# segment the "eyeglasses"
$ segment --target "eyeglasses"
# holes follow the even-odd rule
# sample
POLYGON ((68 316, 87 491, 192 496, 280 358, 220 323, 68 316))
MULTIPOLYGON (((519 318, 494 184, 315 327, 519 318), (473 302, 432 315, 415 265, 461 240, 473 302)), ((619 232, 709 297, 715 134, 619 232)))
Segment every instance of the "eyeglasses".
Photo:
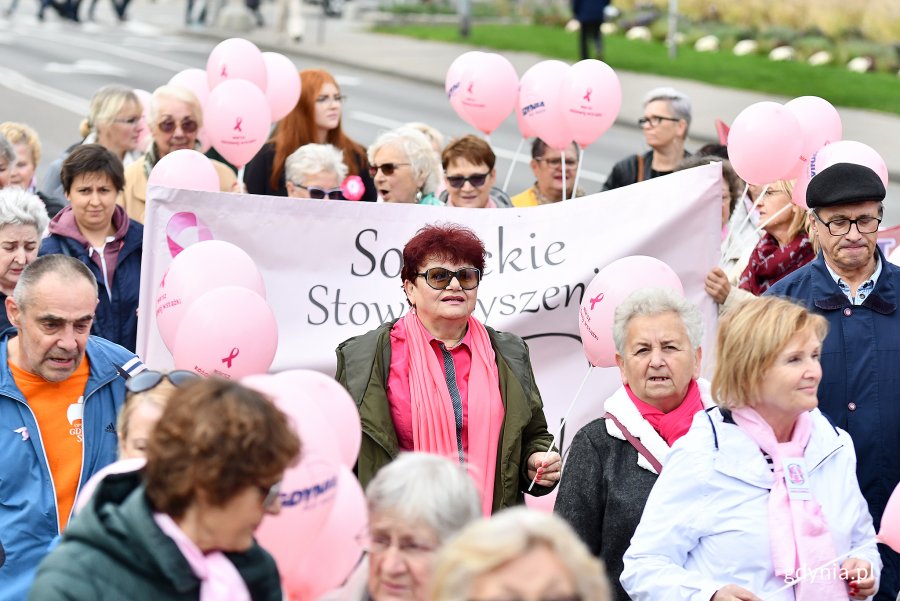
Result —
POLYGON ((152 370, 145 370, 126 380, 125 385, 127 391, 134 394, 145 392, 151 390, 161 384, 163 380, 167 379, 170 383, 176 387, 181 387, 200 378, 198 374, 192 371, 184 370, 177 370, 166 373, 152 370))
POLYGON ((653 127, 657 127, 664 121, 670 121, 677 122, 681 120, 680 118, 670 117, 656 115, 652 115, 648 117, 642 117, 637 120, 638 125, 642 128, 648 124, 649 124, 653 127))
POLYGON ((834 236, 838 236, 845 235, 850 232, 852 225, 855 224, 860 234, 869 234, 877 232, 882 220, 881 217, 864 216, 854 219, 838 218, 825 223, 815 210, 813 214, 818 221, 827 227, 830 234, 834 236))
POLYGON ((316 103, 323 104, 327 103, 333 100, 334 102, 341 103, 347 101, 348 97, 342 94, 336 94, 331 96, 327 95, 322 95, 318 96, 315 100, 316 103))
MULTIPOLYGON (((570 595, 572 596, 549 597, 538 600, 540 601, 582 601, 582 596, 578 595, 570 595)), ((501 601, 526 601, 524 598, 518 597, 504 597, 501 601)), ((469 601, 493 601, 495 600, 481 599, 469 599, 469 601)))
MULTIPOLYGON (((400 537, 396 542, 396 547, 398 552, 409 559, 419 559, 429 555, 435 551, 436 547, 423 543, 418 542, 408 537, 400 537)), ((369 554, 374 555, 383 554, 394 545, 394 538, 386 534, 368 535, 363 543, 369 554)))
POLYGON ((131 117, 126 119, 124 118, 118 118, 114 119, 115 123, 125 124, 129 126, 133 127, 139 124, 143 116, 137 116, 135 117, 131 117))
POLYGON ((370 175, 374 178, 377 174, 379 170, 386 176, 390 176, 393 175, 397 168, 401 166, 407 166, 411 163, 385 163, 380 165, 371 165, 369 168, 370 175))
POLYGON ((477 288, 480 282, 481 276, 481 272, 476 268, 463 268, 456 271, 452 271, 442 267, 434 267, 426 270, 424 273, 416 273, 417 277, 424 277, 428 286, 436 290, 444 290, 449 286, 454 276, 463 290, 471 290, 477 288))
POLYGON ((469 182, 473 187, 478 188, 482 187, 490 174, 489 172, 482 174, 474 174, 467 176, 458 175, 446 176, 446 180, 449 186, 458 189, 463 188, 466 182, 469 182))
POLYGON ((305 186, 299 183, 293 182, 296 187, 306 190, 311 198, 316 199, 324 199, 326 198, 334 200, 344 200, 342 189, 340 187, 328 189, 316 186, 305 186))
POLYGON ((275 504, 278 501, 282 483, 283 482, 279 481, 269 487, 261 486, 257 487, 263 495, 263 500, 262 505, 264 510, 271 509, 275 504))
MULTIPOLYGON (((553 168, 561 167, 562 163, 562 157, 548 158, 540 157, 536 157, 534 160, 545 164, 553 168)), ((566 169, 572 168, 574 169, 576 165, 577 159, 566 156, 566 169)))
MULTIPOLYGON (((168 118, 158 123, 157 126, 160 131, 167 134, 173 133, 179 125, 174 119, 168 118)), ((198 123, 189 117, 187 117, 181 120, 180 125, 181 128, 184 133, 189 134, 196 132, 199 128, 198 123)))

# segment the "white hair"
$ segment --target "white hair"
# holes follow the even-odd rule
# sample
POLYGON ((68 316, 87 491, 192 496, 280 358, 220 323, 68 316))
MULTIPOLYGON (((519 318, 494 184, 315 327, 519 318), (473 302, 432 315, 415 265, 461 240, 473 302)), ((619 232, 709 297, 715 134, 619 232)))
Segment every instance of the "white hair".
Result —
POLYGON ((202 107, 196 95, 188 88, 182 86, 166 84, 155 89, 150 100, 148 114, 150 122, 154 127, 159 118, 159 107, 160 101, 164 98, 173 99, 187 104, 190 108, 192 118, 196 121, 200 128, 203 124, 203 114, 202 107))
POLYGON ((646 94, 643 100, 643 106, 646 107, 649 103, 662 100, 668 102, 675 117, 686 121, 686 135, 690 127, 692 116, 691 100, 688 96, 671 87, 659 87, 652 90, 646 94))
POLYGON ((5 158, 7 162, 12 163, 17 159, 16 152, 12 144, 4 135, 0 134, 0 160, 5 158))
POLYGON ((684 325, 692 348, 695 352, 701 345, 703 334, 703 323, 701 314, 694 304, 681 297, 672 290, 667 288, 643 288, 634 292, 623 301, 616 309, 614 314, 613 335, 616 351, 623 356, 627 328, 629 323, 634 317, 643 316, 651 316, 671 312, 678 314, 684 325))
POLYGON ((38 237, 42 235, 49 222, 49 218, 45 205, 39 197, 20 188, 5 188, 0 191, 0 228, 9 225, 30 225, 35 227, 38 237))
POLYGON ((426 195, 435 193, 440 183, 441 167, 431 143, 423 132, 407 125, 399 128, 382 133, 368 149, 368 159, 370 164, 375 164, 374 158, 380 149, 386 146, 391 146, 402 150, 406 155, 411 167, 413 179, 417 181, 424 177, 424 182, 420 191, 426 195))
POLYGON ((347 177, 348 169, 343 161, 344 157, 342 151, 330 144, 305 144, 289 155, 286 159, 284 168, 286 180, 292 182, 296 185, 305 182, 307 178, 322 172, 336 174, 339 181, 343 181, 347 177))

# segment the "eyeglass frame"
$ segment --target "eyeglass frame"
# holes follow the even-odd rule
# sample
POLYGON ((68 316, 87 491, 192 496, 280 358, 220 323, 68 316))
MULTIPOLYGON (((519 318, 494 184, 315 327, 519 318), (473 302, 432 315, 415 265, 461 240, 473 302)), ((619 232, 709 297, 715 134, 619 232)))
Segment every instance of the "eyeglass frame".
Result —
POLYGON ((369 555, 380 555, 386 552, 391 548, 396 546, 397 552, 405 558, 416 560, 434 553, 439 547, 421 544, 416 541, 407 542, 402 540, 405 537, 399 536, 390 536, 387 544, 380 540, 378 544, 375 543, 376 538, 371 535, 371 533, 366 533, 363 538, 362 545, 369 555))
POLYGON ((819 222, 825 225, 830 235, 835 236, 843 236, 848 234, 855 225, 859 234, 873 234, 879 231, 880 224, 883 220, 883 207, 879 211, 879 217, 873 217, 870 215, 865 215, 856 219, 849 219, 845 217, 841 217, 827 222, 822 219, 816 210, 810 211, 819 222), (876 223, 875 229, 871 231, 864 231, 860 228, 859 221, 864 219, 873 219, 876 223), (831 225, 838 221, 848 221, 846 231, 836 233, 831 230, 831 225))
POLYGON ((341 103, 341 104, 347 101, 348 95, 339 93, 332 95, 320 95, 315 98, 315 102, 318 104, 324 104, 330 101, 341 103))
POLYGON ((446 290, 455 278, 463 290, 473 290, 479 287, 482 276, 481 270, 474 267, 467 267, 461 268, 455 271, 442 267, 436 266, 425 270, 425 272, 414 274, 418 277, 423 277, 427 285, 434 290, 446 290), (434 270, 442 270, 447 272, 450 276, 447 282, 447 285, 442 288, 435 287, 429 280, 428 273, 434 270), (470 270, 476 271, 476 285, 468 288, 463 286, 461 279, 460 281, 459 272, 470 270))
POLYGON ((649 117, 645 116, 638 119, 637 123, 640 128, 644 128, 644 126, 648 124, 652 127, 657 127, 662 124, 663 121, 668 121, 677 122, 682 120, 682 118, 656 115, 650 115, 649 117))
POLYGON ((173 134, 179 126, 185 134, 192 134, 197 132, 200 128, 199 122, 191 117, 183 117, 180 122, 175 120, 176 119, 170 117, 168 118, 157 122, 156 127, 162 132, 166 134, 173 134), (186 128, 185 123, 192 124, 187 127, 186 128), (163 124, 167 124, 165 128, 163 124))
POLYGON ((257 485, 258 490, 263 494, 262 506, 264 510, 269 510, 276 504, 279 499, 282 484, 281 480, 268 487, 260 485, 257 485))
MULTIPOLYGON (((562 158, 563 154, 559 157, 555 158, 548 158, 543 156, 539 157, 534 157, 534 160, 538 162, 542 162, 552 168, 562 167, 563 162, 562 158)), ((570 161, 567 157, 565 163, 567 169, 571 167, 571 168, 575 168, 577 163, 577 157, 570 161)))
POLYGON ((482 188, 486 183, 487 178, 491 175, 491 171, 481 174, 477 173, 466 176, 460 175, 445 175, 445 178, 449 187, 456 189, 462 189, 468 181, 475 189, 482 188), (476 184, 474 180, 475 178, 482 179, 481 184, 476 184))
POLYGON ((127 392, 131 394, 140 394, 154 389, 160 385, 164 380, 168 380, 174 387, 179 388, 187 384, 195 381, 201 379, 201 375, 189 370, 175 370, 168 372, 163 372, 146 369, 132 376, 125 381, 125 387, 127 392), (151 385, 144 387, 137 388, 135 384, 149 375, 153 375, 157 376, 155 381, 151 385))
POLYGON ((318 186, 308 186, 292 181, 291 183, 296 187, 305 190, 310 194, 310 198, 321 200, 329 199, 330 200, 344 200, 343 191, 341 187, 329 188, 328 189, 318 186), (312 191, 318 191, 324 195, 320 198, 312 195, 312 191), (337 198, 331 195, 335 193, 339 194, 337 198))
POLYGON ((143 114, 138 116, 129 118, 128 119, 118 118, 113 119, 113 123, 124 124, 133 127, 140 125, 143 118, 143 114))
POLYGON ((386 176, 391 177, 399 166, 411 166, 411 163, 405 162, 388 162, 380 165, 375 164, 369 165, 369 170, 370 176, 374 178, 377 174, 379 170, 386 176))

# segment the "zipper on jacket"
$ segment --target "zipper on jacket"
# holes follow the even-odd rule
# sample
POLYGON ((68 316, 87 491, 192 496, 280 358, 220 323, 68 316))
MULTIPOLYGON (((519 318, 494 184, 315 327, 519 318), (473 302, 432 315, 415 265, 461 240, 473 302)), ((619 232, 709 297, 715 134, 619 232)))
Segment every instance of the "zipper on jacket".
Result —
MULTIPOLYGON (((51 487, 53 494, 53 501, 56 517, 56 529, 57 535, 61 534, 60 525, 58 499, 52 471, 49 466, 49 461, 46 455, 45 445, 43 443, 43 438, 39 422, 30 406, 22 399, 11 397, 26 407, 31 415, 37 430, 38 438, 40 442, 40 448, 44 461, 44 466, 49 476, 51 487)), ((82 417, 82 424, 84 423, 82 417)))

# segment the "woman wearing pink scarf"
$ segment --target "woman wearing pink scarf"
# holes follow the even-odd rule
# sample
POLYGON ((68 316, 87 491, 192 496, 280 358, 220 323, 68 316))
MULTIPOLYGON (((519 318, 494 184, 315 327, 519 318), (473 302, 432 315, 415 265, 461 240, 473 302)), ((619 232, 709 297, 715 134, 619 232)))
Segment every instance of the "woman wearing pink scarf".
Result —
POLYGON ((363 439, 356 470, 364 487, 380 469, 403 451, 424 451, 443 455, 467 464, 481 497, 484 514, 520 502, 533 477, 539 476, 531 494, 546 494, 558 483, 561 463, 558 453, 546 453, 552 438, 547 429, 541 399, 531 368, 527 346, 518 336, 493 330, 472 317, 485 264, 484 244, 471 230, 455 224, 426 226, 404 246, 401 278, 410 309, 407 314, 368 333, 345 341, 337 349, 338 365, 336 378, 347 388, 360 410, 363 439))
POLYGON ((697 414, 690 430, 675 446, 647 502, 644 513, 625 558, 621 583, 633 600, 760 601, 843 601, 871 597, 877 590, 881 562, 876 548, 872 521, 855 477, 855 450, 848 434, 834 426, 817 408, 817 391, 822 375, 819 356, 828 325, 824 319, 785 299, 767 297, 750 300, 728 313, 720 324, 712 392, 719 407, 697 414))

